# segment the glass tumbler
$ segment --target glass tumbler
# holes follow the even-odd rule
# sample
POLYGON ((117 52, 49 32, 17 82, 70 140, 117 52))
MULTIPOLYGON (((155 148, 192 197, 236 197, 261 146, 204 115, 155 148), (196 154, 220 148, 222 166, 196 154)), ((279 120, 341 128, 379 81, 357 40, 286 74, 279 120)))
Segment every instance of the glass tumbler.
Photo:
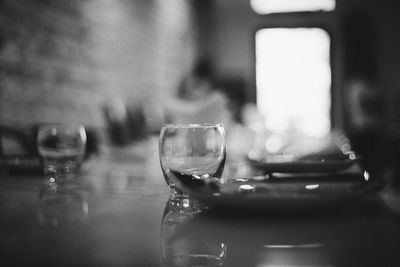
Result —
POLYGON ((86 150, 86 135, 84 127, 80 125, 44 125, 39 127, 37 139, 38 151, 41 158, 48 185, 55 186, 63 184, 66 179, 74 176, 79 169, 86 150))
POLYGON ((178 189, 176 185, 181 183, 182 179, 188 180, 199 179, 205 180, 210 179, 216 179, 220 180, 223 172, 226 157, 225 134, 223 124, 190 124, 186 125, 178 124, 169 124, 163 126, 160 133, 159 150, 160 158, 160 162, 163 174, 167 184, 170 190, 173 195, 185 195, 178 189))

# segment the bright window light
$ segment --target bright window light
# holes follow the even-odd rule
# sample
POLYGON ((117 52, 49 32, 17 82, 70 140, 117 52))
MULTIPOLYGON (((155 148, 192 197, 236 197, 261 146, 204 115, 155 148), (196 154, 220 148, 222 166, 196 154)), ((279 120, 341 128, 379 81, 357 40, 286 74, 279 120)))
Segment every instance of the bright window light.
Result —
POLYGON ((267 130, 277 134, 294 133, 312 137, 322 137, 330 132, 331 124, 330 116, 331 100, 330 38, 325 30, 318 28, 269 28, 259 30, 256 34, 256 75, 257 97, 257 107, 266 119, 265 124, 267 130))
POLYGON ((334 11, 336 4, 336 0, 251 0, 251 6, 254 11, 260 14, 278 13, 287 12, 314 11, 334 11))

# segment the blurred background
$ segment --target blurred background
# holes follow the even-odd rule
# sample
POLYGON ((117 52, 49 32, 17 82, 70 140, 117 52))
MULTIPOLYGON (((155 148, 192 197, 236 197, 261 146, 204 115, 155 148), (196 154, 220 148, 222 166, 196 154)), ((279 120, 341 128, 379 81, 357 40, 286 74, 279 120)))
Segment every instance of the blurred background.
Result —
MULTIPOLYGON (((255 122, 272 135, 293 132, 306 136, 321 137, 336 129, 344 130, 359 153, 374 155, 391 154, 386 161, 397 161, 396 153, 400 136, 400 74, 400 22, 398 1, 332 0, 281 0, 82 0, 0 0, 0 123, 2 131, 2 149, 4 153, 17 146, 3 141, 4 136, 22 136, 21 141, 40 124, 57 122, 82 124, 90 130, 91 139, 107 143, 124 144, 159 132, 162 123, 175 122, 163 104, 177 95, 184 79, 193 71, 199 59, 206 58, 212 65, 213 86, 227 98, 232 121, 237 124, 258 127, 255 122)), ((270 151, 279 151, 279 140, 271 139, 270 151)), ((380 156, 370 161, 382 160, 380 156)))

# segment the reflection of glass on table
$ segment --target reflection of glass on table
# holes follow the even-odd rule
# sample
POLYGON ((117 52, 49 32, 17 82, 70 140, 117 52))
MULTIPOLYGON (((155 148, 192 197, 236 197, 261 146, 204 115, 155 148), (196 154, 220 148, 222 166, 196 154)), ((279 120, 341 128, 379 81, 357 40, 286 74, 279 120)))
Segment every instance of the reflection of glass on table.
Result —
POLYGON ((39 202, 37 214, 39 223, 44 226, 57 227, 61 227, 75 225, 82 225, 87 223, 89 209, 88 204, 85 198, 80 194, 76 192, 58 192, 48 189, 44 187, 40 192, 39 197, 39 202))
POLYGON ((192 231, 187 227, 193 219, 201 214, 205 207, 198 201, 186 198, 178 198, 171 197, 167 203, 162 220, 161 231, 161 242, 162 256, 164 263, 168 266, 222 266, 225 260, 227 247, 224 243, 214 241, 205 238, 192 231))

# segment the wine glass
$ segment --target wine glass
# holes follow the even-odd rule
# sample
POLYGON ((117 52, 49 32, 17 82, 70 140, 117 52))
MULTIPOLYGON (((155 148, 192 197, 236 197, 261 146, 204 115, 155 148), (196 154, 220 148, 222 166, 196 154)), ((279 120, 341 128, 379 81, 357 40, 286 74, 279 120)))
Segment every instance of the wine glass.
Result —
POLYGON ((46 176, 46 181, 48 186, 54 189, 63 184, 68 179, 74 177, 80 166, 86 150, 86 135, 84 127, 80 125, 68 125, 61 124, 57 125, 43 125, 39 127, 37 139, 38 151, 42 161, 44 172, 46 176))
POLYGON ((224 128, 222 124, 169 124, 163 126, 160 133, 159 151, 160 155, 160 163, 164 177, 173 195, 185 195, 175 186, 181 184, 181 180, 190 181, 190 179, 212 180, 216 180, 220 181, 224 167, 226 155, 225 136, 224 128))

